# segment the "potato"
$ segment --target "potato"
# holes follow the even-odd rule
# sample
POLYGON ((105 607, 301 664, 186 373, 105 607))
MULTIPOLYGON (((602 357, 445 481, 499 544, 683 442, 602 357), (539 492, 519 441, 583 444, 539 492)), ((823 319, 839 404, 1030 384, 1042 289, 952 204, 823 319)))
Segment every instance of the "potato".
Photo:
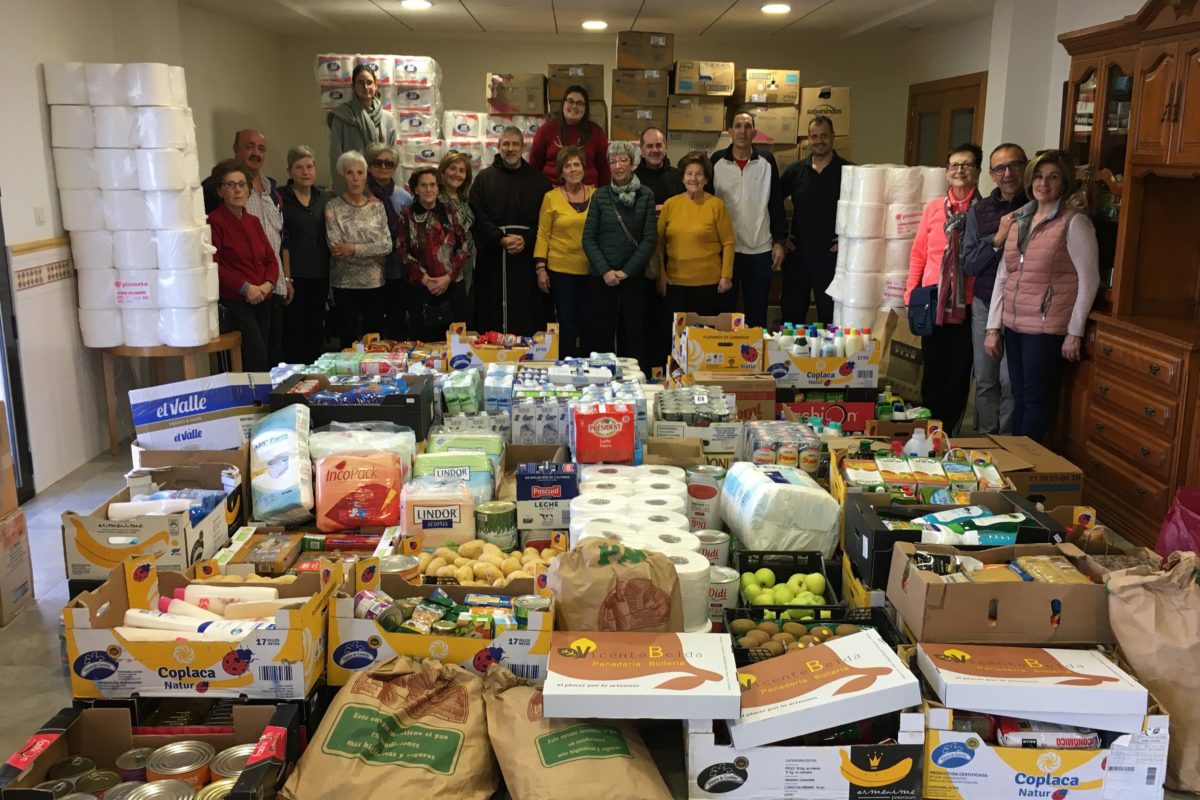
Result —
POLYGON ((756 626, 753 620, 744 618, 739 618, 731 621, 730 626, 730 632, 735 636, 741 636, 756 628, 756 626))
POLYGON ((515 557, 509 557, 504 560, 500 566, 501 571, 506 575, 521 570, 523 564, 515 557))
POLYGON ((449 565, 449 564, 445 558, 435 557, 427 565, 424 570, 424 574, 427 576, 437 576, 438 570, 449 565))
POLYGON ((450 548, 444 546, 437 548, 434 552, 434 558, 440 557, 445 559, 448 563, 452 563, 460 554, 450 548))
POLYGON ((503 552, 499 546, 489 542, 483 542, 483 553, 494 553, 495 555, 504 556, 503 552))
POLYGON ((533 547, 525 547, 522 553, 522 560, 524 561, 526 556, 530 556, 540 558, 540 553, 538 549, 533 547))
POLYGON ((476 559, 483 553, 483 547, 485 543, 482 540, 476 539, 461 544, 458 548, 458 554, 467 558, 476 559))
POLYGON ((434 577, 443 578, 457 578, 456 568, 449 565, 445 565, 438 568, 434 573, 434 577))
POLYGON ((505 559, 502 554, 494 553, 486 550, 482 555, 479 560, 483 562, 491 564, 499 568, 505 559))
POLYGON ((539 555, 545 563, 550 563, 551 560, 561 554, 561 551, 552 547, 548 547, 541 550, 539 555))
POLYGON ((433 556, 431 553, 423 552, 418 555, 418 561, 419 571, 424 574, 429 564, 433 560, 433 556))
POLYGON ((483 579, 494 566, 488 562, 480 560, 473 563, 472 568, 476 577, 483 579))
POLYGON ((523 570, 519 570, 508 574, 506 577, 507 581, 510 581, 518 579, 531 579, 534 577, 532 573, 523 570))
POLYGON ((468 566, 473 565, 474 561, 473 559, 462 557, 455 557, 451 563, 456 567, 468 566))
POLYGON ((471 567, 464 565, 465 566, 450 567, 453 569, 455 578, 459 584, 463 584, 466 581, 471 580, 475 577, 471 567))

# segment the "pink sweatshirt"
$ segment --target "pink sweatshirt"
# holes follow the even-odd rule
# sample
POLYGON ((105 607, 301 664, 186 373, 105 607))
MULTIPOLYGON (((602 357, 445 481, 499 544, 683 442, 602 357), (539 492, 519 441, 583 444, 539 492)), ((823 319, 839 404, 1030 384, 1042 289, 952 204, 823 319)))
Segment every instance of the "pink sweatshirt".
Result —
MULTIPOLYGON (((905 302, 909 303, 913 289, 919 286, 938 285, 940 278, 942 258, 948 243, 945 231, 946 215, 945 210, 946 196, 931 199, 925 206, 910 256, 910 262, 905 294, 905 302)), ((974 277, 966 276, 966 302, 969 308, 972 301, 974 277)))

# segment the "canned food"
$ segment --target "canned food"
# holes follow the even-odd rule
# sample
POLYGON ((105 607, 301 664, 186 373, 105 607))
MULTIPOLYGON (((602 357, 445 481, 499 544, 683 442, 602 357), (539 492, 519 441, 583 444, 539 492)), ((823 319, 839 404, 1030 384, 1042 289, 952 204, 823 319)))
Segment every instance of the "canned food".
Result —
POLYGON ((418 582, 420 578, 419 558, 409 555, 394 555, 380 558, 380 573, 399 573, 404 580, 411 583, 418 582))
POLYGON ((58 779, 44 782, 34 787, 39 790, 50 792, 54 798, 61 798, 74 791, 74 784, 71 780, 63 779, 58 779))
POLYGON ((142 781, 129 781, 118 784, 105 792, 103 800, 129 800, 133 792, 146 784, 142 781))
POLYGON ((96 768, 95 762, 90 758, 80 755, 65 758, 51 765, 47 771, 47 779, 72 779, 92 771, 96 768))
POLYGON ((115 762, 116 771, 124 781, 146 781, 146 761, 154 748, 144 747, 128 750, 118 756, 115 762))
POLYGON ((722 523, 719 511, 719 496, 726 474, 725 468, 718 465, 698 465, 687 468, 686 475, 688 497, 686 507, 691 531, 708 530, 720 530, 722 523))
POLYGON ((531 611, 543 611, 549 609, 550 599, 539 595, 522 595, 513 599, 513 611, 520 628, 528 628, 529 615, 531 611))
POLYGON ((444 620, 438 620, 431 625, 431 634, 441 636, 453 636, 457 634, 457 626, 455 622, 444 620))
POLYGON ((236 783, 236 778, 230 778, 217 781, 201 789, 195 796, 195 800, 224 800, 232 791, 236 783))
POLYGON ((75 788, 77 792, 96 794, 103 797, 107 791, 122 782, 121 778, 116 772, 105 770, 96 770, 79 777, 75 781, 75 788))
POLYGON ((475 509, 476 534, 479 539, 495 544, 504 552, 509 552, 517 548, 518 542, 516 519, 517 515, 516 504, 510 501, 491 501, 478 504, 475 509))
POLYGON ((178 780, 160 780, 150 783, 143 784, 128 795, 127 800, 194 800, 197 791, 191 784, 178 780))
POLYGON ((737 570, 722 566, 711 566, 709 572, 709 592, 708 590, 710 620, 713 624, 714 631, 724 631, 724 616, 723 611, 736 605, 738 593, 740 576, 737 570))
POLYGON ((94 794, 78 792, 73 792, 62 797, 61 800, 100 800, 100 797, 94 794))
POLYGON ((217 754, 212 760, 210 768, 214 780, 232 778, 237 778, 245 770, 246 762, 257 746, 253 743, 234 746, 226 749, 217 754))
POLYGON ((400 631, 403 623, 412 617, 412 609, 410 609, 400 603, 395 603, 379 614, 375 621, 383 630, 394 633, 400 631))
POLYGON ((197 789, 207 784, 210 777, 210 764, 215 754, 215 748, 206 742, 196 741, 183 741, 162 746, 154 751, 147 760, 147 776, 150 781, 171 780, 181 781, 197 789))
POLYGON ((375 590, 361 590, 354 597, 354 616, 359 619, 373 620, 378 618, 385 610, 393 604, 392 598, 385 593, 375 590))
POLYGON ((729 548, 730 538, 728 533, 720 531, 701 530, 694 533, 700 541, 700 553, 706 557, 712 566, 727 566, 729 557, 729 548))

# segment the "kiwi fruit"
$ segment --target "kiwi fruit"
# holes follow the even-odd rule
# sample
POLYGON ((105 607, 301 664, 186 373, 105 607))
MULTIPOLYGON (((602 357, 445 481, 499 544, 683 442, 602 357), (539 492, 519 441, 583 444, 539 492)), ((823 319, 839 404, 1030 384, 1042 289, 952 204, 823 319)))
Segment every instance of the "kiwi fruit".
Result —
POLYGON ((782 632, 790 633, 791 634, 798 639, 800 637, 808 634, 808 630, 803 624, 796 622, 785 622, 782 626, 782 632))
POLYGON ((769 638, 780 632, 778 625, 774 622, 768 621, 764 621, 757 626, 757 629, 766 633, 769 638))
POLYGON ((769 640, 769 636, 765 632, 756 629, 749 632, 741 637, 740 644, 744 647, 755 647, 764 642, 769 640))
POLYGON ((822 643, 827 643, 843 638, 835 634, 831 636, 824 639, 822 643))
POLYGON ((815 637, 811 635, 800 636, 797 641, 807 646, 813 646, 821 642, 815 637))
POLYGON ((785 645, 781 642, 769 640, 761 644, 759 648, 769 652, 772 657, 782 655, 785 651, 785 645))
POLYGON ((786 651, 790 652, 801 649, 804 647, 797 642, 793 642, 793 643, 786 645, 786 651))
POLYGON ((771 640, 781 642, 786 645, 797 641, 797 637, 790 633, 786 632, 781 632, 771 637, 771 640))
POLYGON ((837 626, 836 630, 834 632, 839 636, 846 636, 860 631, 861 630, 858 626, 844 623, 837 626))
POLYGON ((834 634, 834 630, 825 625, 818 625, 810 629, 809 633, 824 640, 827 639, 834 634))
POLYGON ((730 622, 730 632, 735 636, 741 636, 750 631, 755 629, 756 624, 753 620, 744 618, 735 619, 730 622))

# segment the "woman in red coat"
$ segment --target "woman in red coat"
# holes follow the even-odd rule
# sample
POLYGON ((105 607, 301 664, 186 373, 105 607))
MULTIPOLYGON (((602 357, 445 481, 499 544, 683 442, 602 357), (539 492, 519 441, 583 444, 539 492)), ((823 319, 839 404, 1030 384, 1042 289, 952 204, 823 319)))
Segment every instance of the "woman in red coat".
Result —
POLYGON ((585 155, 585 168, 584 184, 596 187, 608 185, 611 179, 607 159, 608 140, 604 130, 589 118, 589 97, 585 88, 574 84, 566 90, 560 110, 538 129, 530 149, 530 163, 535 169, 540 170, 553 185, 560 185, 562 181, 556 166, 558 152, 565 146, 577 146, 585 155))

